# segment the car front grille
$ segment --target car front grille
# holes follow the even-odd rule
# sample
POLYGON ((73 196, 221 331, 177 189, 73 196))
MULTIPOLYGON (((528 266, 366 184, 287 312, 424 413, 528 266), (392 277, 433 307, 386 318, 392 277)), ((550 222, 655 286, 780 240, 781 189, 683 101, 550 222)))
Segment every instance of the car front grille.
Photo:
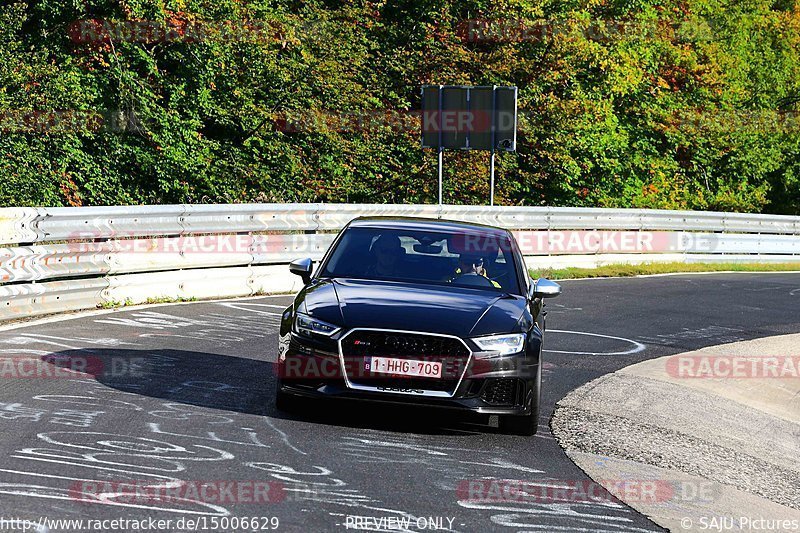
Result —
POLYGON ((417 391, 432 391, 453 394, 469 361, 471 353, 459 339, 429 334, 366 330, 354 330, 341 341, 342 356, 345 362, 345 371, 349 381, 356 386, 385 388, 390 389, 411 389, 417 391), (369 357, 386 357, 443 363, 442 378, 409 377, 374 373, 365 367, 369 357))

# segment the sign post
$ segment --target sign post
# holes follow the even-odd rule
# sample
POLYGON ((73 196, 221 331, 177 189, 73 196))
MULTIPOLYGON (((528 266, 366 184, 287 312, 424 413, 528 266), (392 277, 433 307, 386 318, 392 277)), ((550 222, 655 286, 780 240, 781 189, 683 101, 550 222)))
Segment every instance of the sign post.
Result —
MULTIPOLYGON (((496 121, 492 119, 491 130, 491 136, 492 140, 490 162, 490 206, 494 206, 494 192, 495 170, 495 158, 496 136, 496 121)), ((497 107, 496 90, 496 86, 493 86, 492 91, 492 109, 496 111, 497 107)))
POLYGON ((439 206, 443 201, 442 183, 443 179, 443 150, 490 150, 490 205, 494 205, 495 169, 496 150, 516 152, 517 107, 517 88, 501 86, 462 86, 426 85, 422 88, 422 148, 436 148, 438 153, 438 192, 439 206))
MULTIPOLYGON (((442 133, 441 128, 438 128, 438 205, 441 206, 443 202, 443 156, 442 133)), ((439 86, 437 93, 438 93, 438 116, 441 117, 442 111, 442 86, 439 86)))

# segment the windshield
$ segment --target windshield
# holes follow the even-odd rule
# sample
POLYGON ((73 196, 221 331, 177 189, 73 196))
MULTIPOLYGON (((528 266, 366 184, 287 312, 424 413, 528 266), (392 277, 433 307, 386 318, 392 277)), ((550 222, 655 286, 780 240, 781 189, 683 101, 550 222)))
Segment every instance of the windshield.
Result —
POLYGON ((321 277, 333 277, 387 280, 460 286, 521 294, 509 236, 472 230, 468 232, 442 233, 404 229, 360 228, 356 226, 345 231, 320 273, 321 277))

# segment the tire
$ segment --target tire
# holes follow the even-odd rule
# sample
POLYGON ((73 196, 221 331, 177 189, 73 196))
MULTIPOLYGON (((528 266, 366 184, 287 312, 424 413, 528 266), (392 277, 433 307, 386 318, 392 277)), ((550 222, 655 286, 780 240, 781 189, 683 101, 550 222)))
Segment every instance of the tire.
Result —
POLYGON ((541 401, 541 351, 536 374, 536 378, 529 383, 529 387, 533 388, 530 406, 530 413, 526 415, 509 415, 501 416, 499 420, 500 429, 506 433, 525 436, 531 436, 536 434, 538 429, 539 413, 539 408, 541 401))

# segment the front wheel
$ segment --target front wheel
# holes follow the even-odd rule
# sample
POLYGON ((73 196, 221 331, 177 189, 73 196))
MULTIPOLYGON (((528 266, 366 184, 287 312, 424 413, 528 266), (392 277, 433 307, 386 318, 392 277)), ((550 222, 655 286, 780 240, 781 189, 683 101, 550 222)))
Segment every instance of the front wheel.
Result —
POLYGON ((500 417, 499 421, 500 429, 507 433, 526 436, 531 436, 537 433, 539 417, 539 409, 541 401, 541 356, 535 378, 529 385, 532 389, 530 404, 530 413, 526 415, 505 415, 500 417))

